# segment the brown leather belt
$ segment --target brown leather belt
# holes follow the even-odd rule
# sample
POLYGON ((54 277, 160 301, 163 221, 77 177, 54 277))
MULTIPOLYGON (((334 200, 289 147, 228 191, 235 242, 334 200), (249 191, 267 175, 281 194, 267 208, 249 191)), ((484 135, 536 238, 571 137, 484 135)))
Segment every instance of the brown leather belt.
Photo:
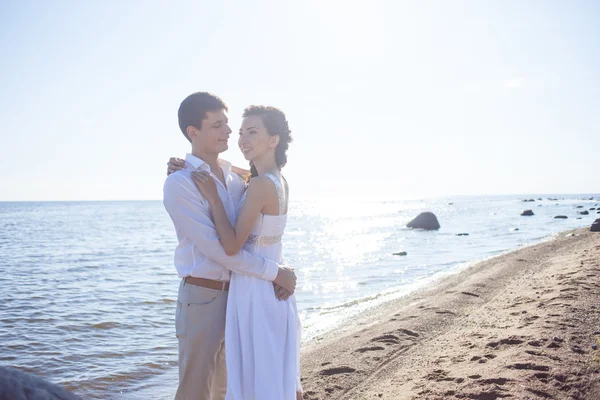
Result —
POLYGON ((183 278, 187 284, 191 284, 197 286, 217 290, 222 290, 227 291, 229 288, 229 282, 219 281, 202 278, 192 277, 183 278))

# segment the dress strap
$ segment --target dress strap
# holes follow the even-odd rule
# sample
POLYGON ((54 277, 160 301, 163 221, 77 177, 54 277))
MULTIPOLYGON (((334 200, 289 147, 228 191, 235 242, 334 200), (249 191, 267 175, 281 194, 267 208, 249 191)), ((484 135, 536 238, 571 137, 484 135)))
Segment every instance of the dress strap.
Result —
POLYGON ((264 174, 264 175, 268 177, 272 180, 275 185, 277 192, 279 204, 279 215, 284 215, 287 211, 286 209, 284 213, 285 205, 284 191, 280 182, 273 174, 268 173, 264 174))

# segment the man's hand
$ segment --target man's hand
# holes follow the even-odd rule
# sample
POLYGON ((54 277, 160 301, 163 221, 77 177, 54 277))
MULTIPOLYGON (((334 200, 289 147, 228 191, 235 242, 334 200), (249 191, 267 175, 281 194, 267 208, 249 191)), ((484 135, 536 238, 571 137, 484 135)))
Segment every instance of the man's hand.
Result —
POLYGON ((281 301, 286 301, 293 294, 286 289, 274 283, 274 285, 273 283, 276 298, 281 301))
POLYGON ((288 291, 292 294, 294 293, 296 285, 296 276, 292 268, 280 266, 277 276, 273 283, 282 287, 288 291))

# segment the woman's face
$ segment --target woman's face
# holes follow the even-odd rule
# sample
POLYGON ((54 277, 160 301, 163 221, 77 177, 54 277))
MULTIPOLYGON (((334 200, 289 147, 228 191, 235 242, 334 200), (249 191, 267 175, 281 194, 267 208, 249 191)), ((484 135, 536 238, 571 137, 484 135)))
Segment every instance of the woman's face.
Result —
POLYGON ((240 127, 238 144, 246 160, 252 161, 263 156, 269 152, 274 152, 276 146, 279 138, 278 136, 270 136, 265 128, 261 117, 257 116, 249 116, 243 119, 241 129, 240 127))

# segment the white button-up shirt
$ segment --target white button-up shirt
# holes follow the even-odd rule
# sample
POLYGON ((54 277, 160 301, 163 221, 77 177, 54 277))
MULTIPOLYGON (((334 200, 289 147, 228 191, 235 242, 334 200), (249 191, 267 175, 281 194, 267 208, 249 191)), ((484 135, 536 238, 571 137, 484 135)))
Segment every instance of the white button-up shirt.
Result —
POLYGON ((205 171, 210 173, 216 181, 217 188, 230 222, 235 226, 237 209, 245 188, 245 183, 239 175, 231 172, 231 163, 219 160, 226 182, 226 186, 212 173, 208 164, 194 155, 187 154, 185 168, 169 175, 165 182, 163 192, 163 203, 173 222, 179 242, 175 252, 174 263, 180 278, 191 276, 221 281, 230 281, 230 271, 272 281, 276 278, 278 271, 278 263, 242 250, 235 256, 228 256, 219 241, 208 202, 194 184, 190 173, 197 171, 205 171))

